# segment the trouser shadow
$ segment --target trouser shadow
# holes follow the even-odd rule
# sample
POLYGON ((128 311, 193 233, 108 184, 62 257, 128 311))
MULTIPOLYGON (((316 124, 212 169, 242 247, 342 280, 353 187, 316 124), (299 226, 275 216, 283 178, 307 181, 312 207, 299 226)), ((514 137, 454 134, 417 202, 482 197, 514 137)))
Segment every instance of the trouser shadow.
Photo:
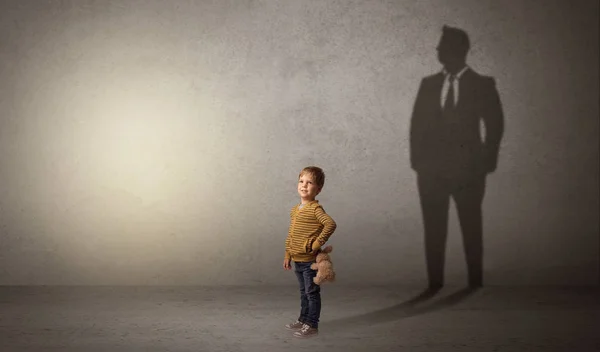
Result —
POLYGON ((448 228, 448 219, 450 199, 455 201, 460 227, 463 237, 463 241, 470 286, 481 286, 483 282, 483 242, 482 203, 485 192, 485 175, 475 173, 457 176, 446 176, 438 174, 431 174, 423 173, 418 175, 418 186, 425 233, 425 247, 428 277, 430 286, 435 287, 444 286, 444 272, 445 256, 448 228))
POLYGON ((373 325, 391 322, 410 317, 446 308, 454 305, 460 302, 478 290, 478 287, 468 287, 453 293, 427 305, 419 305, 419 303, 426 302, 437 294, 440 289, 428 289, 414 297, 406 301, 396 305, 371 312, 354 316, 327 321, 322 322, 321 325, 329 332, 349 329, 359 327, 368 327, 373 325))

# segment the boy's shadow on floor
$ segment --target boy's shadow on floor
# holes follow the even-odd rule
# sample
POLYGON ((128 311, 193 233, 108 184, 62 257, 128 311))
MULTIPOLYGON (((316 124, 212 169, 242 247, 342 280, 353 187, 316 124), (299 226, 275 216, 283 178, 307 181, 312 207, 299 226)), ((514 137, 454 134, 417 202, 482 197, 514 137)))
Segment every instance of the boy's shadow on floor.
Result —
POLYGON ((321 323, 328 331, 332 331, 345 329, 357 326, 370 326, 376 324, 391 322, 410 317, 438 310, 452 306, 465 299, 479 289, 477 288, 467 287, 442 298, 428 305, 418 306, 417 305, 434 297, 441 289, 427 289, 409 300, 390 307, 359 315, 327 321, 321 323))

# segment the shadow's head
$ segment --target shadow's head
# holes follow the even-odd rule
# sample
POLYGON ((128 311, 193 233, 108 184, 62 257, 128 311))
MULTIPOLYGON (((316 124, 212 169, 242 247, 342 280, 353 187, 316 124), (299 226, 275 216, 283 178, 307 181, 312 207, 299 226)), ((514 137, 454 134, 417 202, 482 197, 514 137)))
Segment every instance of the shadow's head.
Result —
POLYGON ((457 28, 444 25, 442 32, 442 35, 439 43, 437 47, 438 57, 439 62, 448 69, 457 68, 464 66, 467 54, 470 48, 470 41, 467 34, 464 30, 457 28))

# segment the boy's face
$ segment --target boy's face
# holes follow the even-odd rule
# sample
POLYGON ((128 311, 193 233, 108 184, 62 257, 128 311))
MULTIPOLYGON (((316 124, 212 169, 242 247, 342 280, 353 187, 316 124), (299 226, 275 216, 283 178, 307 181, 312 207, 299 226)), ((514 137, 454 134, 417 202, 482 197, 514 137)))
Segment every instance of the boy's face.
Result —
POLYGON ((309 173, 305 173, 300 176, 298 184, 298 192, 302 200, 306 201, 310 201, 314 200, 317 195, 319 194, 320 190, 314 181, 313 175, 309 173))

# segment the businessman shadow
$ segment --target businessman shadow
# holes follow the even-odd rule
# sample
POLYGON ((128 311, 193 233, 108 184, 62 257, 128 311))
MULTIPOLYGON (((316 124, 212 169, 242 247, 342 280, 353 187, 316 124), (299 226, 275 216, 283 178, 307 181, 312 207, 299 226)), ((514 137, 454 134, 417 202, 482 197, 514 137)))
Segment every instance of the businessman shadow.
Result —
POLYGON ((421 303, 427 302, 439 292, 440 288, 429 288, 412 298, 396 305, 367 313, 353 316, 326 321, 321 323, 328 331, 345 330, 358 327, 367 327, 378 324, 382 324, 396 321, 414 316, 420 315, 450 307, 457 304, 476 292, 480 288, 474 287, 467 287, 428 304, 422 306, 421 303))
POLYGON ((454 200, 462 235, 470 286, 477 287, 483 285, 483 236, 482 205, 485 193, 487 175, 496 170, 500 145, 504 130, 504 114, 494 77, 481 75, 466 64, 466 56, 470 46, 468 35, 461 29, 444 26, 443 33, 437 48, 438 59, 444 67, 442 71, 423 78, 419 87, 411 118, 410 131, 410 163, 417 176, 417 184, 424 228, 424 238, 428 277, 431 288, 444 286, 444 268, 450 200, 454 200))

